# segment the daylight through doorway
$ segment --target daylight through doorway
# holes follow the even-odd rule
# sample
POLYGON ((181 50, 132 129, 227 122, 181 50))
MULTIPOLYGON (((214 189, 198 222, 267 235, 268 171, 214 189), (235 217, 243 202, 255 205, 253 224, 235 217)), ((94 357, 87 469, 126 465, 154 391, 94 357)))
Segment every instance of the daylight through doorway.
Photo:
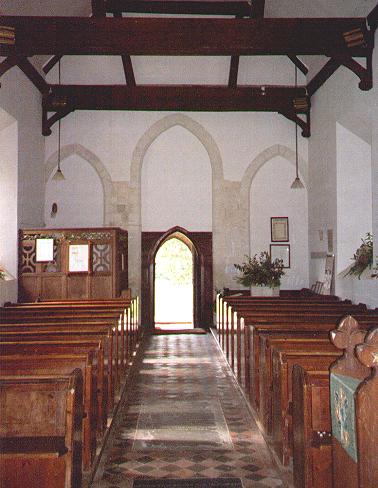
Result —
POLYGON ((193 328, 193 256, 191 251, 185 243, 176 237, 172 237, 163 243, 156 254, 155 261, 155 314, 154 318, 155 324, 155 328, 166 330, 186 329, 193 328))

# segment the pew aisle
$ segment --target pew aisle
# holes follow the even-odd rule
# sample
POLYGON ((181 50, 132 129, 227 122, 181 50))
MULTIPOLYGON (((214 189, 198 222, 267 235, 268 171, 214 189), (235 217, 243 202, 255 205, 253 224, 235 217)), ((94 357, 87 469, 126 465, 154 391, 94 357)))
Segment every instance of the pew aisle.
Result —
MULTIPOLYGON (((134 381, 128 392, 124 405, 120 408, 112 436, 109 440, 93 484, 93 488, 128 488, 142 486, 142 480, 161 479, 208 479, 202 486, 211 486, 211 479, 223 479, 224 484, 215 486, 242 486, 246 488, 263 488, 285 486, 273 463, 263 438, 248 410, 246 404, 235 383, 232 375, 212 336, 208 334, 152 335, 147 342, 143 359, 137 367, 134 381), (233 480, 233 485, 226 483, 233 480)), ((164 481, 160 486, 173 486, 164 481)))

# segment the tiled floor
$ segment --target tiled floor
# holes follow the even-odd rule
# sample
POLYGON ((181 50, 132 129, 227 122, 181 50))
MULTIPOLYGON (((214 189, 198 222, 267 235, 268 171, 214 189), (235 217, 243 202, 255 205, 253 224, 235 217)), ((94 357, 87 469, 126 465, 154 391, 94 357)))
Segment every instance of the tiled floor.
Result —
POLYGON ((244 488, 260 488, 284 486, 272 463, 265 443, 253 420, 211 335, 176 334, 151 336, 133 385, 120 409, 113 434, 104 453, 93 487, 98 488, 131 488, 135 478, 241 478, 244 488))

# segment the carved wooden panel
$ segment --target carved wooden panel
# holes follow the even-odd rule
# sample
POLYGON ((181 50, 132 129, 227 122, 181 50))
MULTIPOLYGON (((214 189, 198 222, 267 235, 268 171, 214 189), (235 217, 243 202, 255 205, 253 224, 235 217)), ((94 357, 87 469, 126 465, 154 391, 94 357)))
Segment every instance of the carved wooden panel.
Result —
POLYGON ((102 228, 44 229, 24 229, 19 232, 19 301, 33 301, 37 299, 69 299, 112 298, 119 297, 128 286, 128 236, 127 231, 116 228, 106 227, 102 228), (88 245, 89 253, 89 265, 86 271, 81 272, 81 276, 69 269, 69 256, 72 245, 77 243, 88 245), (36 262, 36 245, 37 239, 47 239, 54 239, 53 260, 49 262, 36 262))
POLYGON ((110 243, 101 244, 99 243, 94 243, 92 247, 92 269, 93 273, 103 272, 106 273, 110 273, 111 271, 112 248, 110 243))
POLYGON ((36 270, 36 243, 34 239, 29 241, 25 241, 21 242, 20 257, 20 269, 21 273, 34 273, 36 270))

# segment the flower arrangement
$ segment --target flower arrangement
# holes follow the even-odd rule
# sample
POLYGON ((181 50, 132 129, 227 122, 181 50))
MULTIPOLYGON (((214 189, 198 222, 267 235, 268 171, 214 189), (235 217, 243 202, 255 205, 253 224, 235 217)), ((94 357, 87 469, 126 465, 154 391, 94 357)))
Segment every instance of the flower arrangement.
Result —
POLYGON ((265 251, 259 254, 259 258, 257 254, 252 257, 246 256, 246 261, 240 265, 235 263, 234 266, 242 275, 235 278, 236 281, 246 287, 255 286, 266 286, 272 288, 280 286, 280 278, 284 275, 283 262, 281 259, 275 259, 273 262, 269 253, 265 251))
MULTIPOLYGON (((345 275, 346 276, 350 275, 357 276, 359 280, 362 274, 367 267, 372 268, 373 262, 373 239, 372 234, 368 232, 365 237, 361 239, 362 243, 355 253, 352 259, 354 263, 345 275)), ((374 275, 371 276, 375 277, 374 275)))

